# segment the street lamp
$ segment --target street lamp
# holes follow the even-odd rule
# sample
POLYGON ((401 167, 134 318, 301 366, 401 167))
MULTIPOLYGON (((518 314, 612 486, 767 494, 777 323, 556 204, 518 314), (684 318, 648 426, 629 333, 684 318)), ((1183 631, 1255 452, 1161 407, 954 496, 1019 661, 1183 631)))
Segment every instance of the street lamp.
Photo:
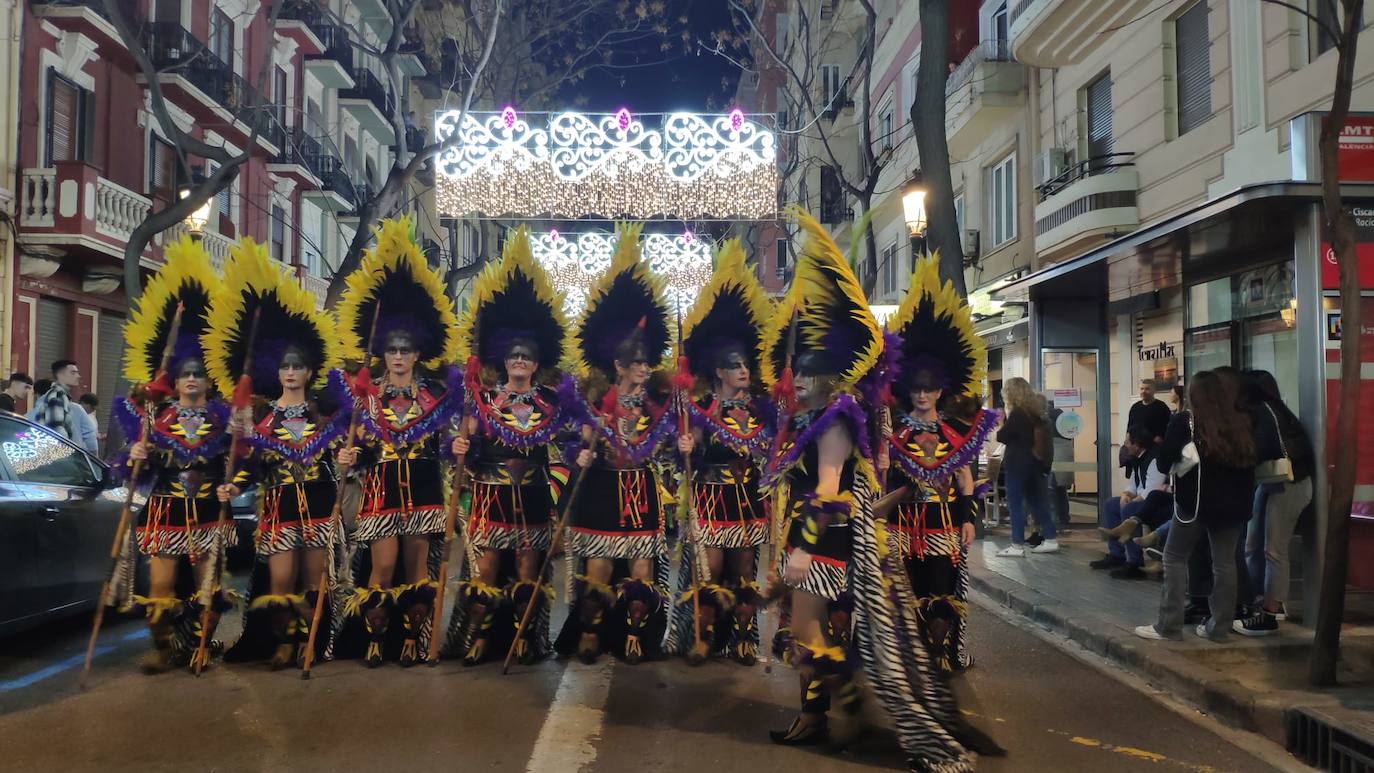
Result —
POLYGON ((908 228, 913 257, 914 261, 924 256, 925 250, 926 233, 928 226, 927 214, 925 204, 926 191, 918 176, 908 186, 902 197, 904 219, 908 228))
MULTIPOLYGON (((210 218, 210 202, 208 199, 187 216, 184 221, 193 239, 198 240, 202 237, 204 229, 210 218)), ((192 189, 188 187, 180 190, 180 198, 185 199, 191 195, 192 189)))

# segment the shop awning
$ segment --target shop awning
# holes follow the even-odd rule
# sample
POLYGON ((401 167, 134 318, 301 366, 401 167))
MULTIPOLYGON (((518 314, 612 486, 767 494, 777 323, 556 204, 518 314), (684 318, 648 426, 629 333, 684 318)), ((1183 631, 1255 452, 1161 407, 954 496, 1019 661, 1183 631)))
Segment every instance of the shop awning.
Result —
MULTIPOLYGON (((1271 248, 1291 243, 1292 218, 1297 204, 1318 201, 1321 195, 1320 183, 1287 181, 1249 185, 1138 230, 1071 259, 1047 267, 993 291, 1000 300, 1020 302, 1043 298, 1099 296, 1114 300, 1179 284, 1184 260, 1215 260, 1261 248, 1271 248)), ((1343 199, 1374 197, 1374 184, 1347 184, 1342 186, 1343 199)))

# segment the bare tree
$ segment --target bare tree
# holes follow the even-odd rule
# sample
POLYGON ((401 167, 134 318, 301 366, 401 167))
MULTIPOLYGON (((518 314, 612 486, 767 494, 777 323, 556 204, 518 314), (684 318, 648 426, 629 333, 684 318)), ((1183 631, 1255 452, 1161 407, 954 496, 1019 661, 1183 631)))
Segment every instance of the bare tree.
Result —
MULTIPOLYGON (((129 308, 133 308, 142 291, 140 259, 143 252, 156 236, 179 224, 216 194, 230 185, 241 167, 250 159, 260 131, 271 118, 260 97, 265 91, 273 47, 264 45, 256 86, 240 96, 246 99, 239 107, 241 114, 249 117, 250 133, 242 151, 234 154, 224 144, 214 145, 197 138, 181 128, 172 117, 159 78, 161 73, 154 64, 146 46, 148 39, 140 35, 141 22, 125 14, 128 4, 113 0, 103 0, 103 8, 147 83, 150 107, 164 135, 173 146, 182 175, 190 184, 185 196, 179 198, 175 196, 160 209, 151 209, 143 221, 132 230, 124 251, 123 269, 125 290, 129 308), (190 156, 216 163, 216 169, 202 180, 195 180, 190 173, 190 156)), ((270 37, 275 29, 281 3, 271 3, 268 10, 267 29, 270 37)), ((177 63, 175 70, 193 63, 194 59, 177 63)))
MULTIPOLYGON (((833 103, 846 98, 848 94, 836 94, 830 103, 819 104, 813 95, 830 30, 818 25, 804 2, 788 8, 797 15, 798 29, 796 36, 781 46, 766 34, 759 23, 765 4, 742 0, 730 0, 734 21, 756 59, 765 58, 783 73, 788 98, 797 100, 798 133, 819 143, 825 165, 833 169, 843 189, 854 198, 864 212, 870 211, 887 158, 875 152, 875 142, 886 138, 874 138, 873 59, 877 41, 877 15, 871 0, 860 0, 862 11, 859 40, 859 55, 845 83, 857 83, 856 121, 860 136, 857 170, 841 162, 836 132, 825 116, 836 116, 844 105, 833 103)), ((864 230, 864 247, 859 272, 865 293, 873 293, 879 272, 876 236, 870 228, 864 230)), ((800 159, 804 169, 808 160, 800 159)))
POLYGON ((1332 104, 1319 136, 1323 216, 1338 264, 1341 323, 1341 363, 1340 394, 1335 419, 1329 425, 1335 433, 1332 447, 1345 450, 1335 455, 1331 468, 1327 517, 1314 642, 1309 665, 1309 681, 1316 686, 1334 686, 1337 682, 1337 669, 1349 563, 1349 532, 1358 462, 1356 453, 1360 415, 1362 319, 1354 218, 1342 201, 1338 161, 1340 136, 1349 117, 1358 39, 1363 23, 1364 0, 1322 0, 1329 20, 1307 10, 1306 3, 1296 4, 1279 0, 1261 0, 1290 9, 1306 18, 1331 40, 1338 54, 1332 104))
POLYGON ((962 244, 958 229, 946 129, 946 104, 948 7, 947 0, 920 0, 921 46, 915 97, 910 112, 910 121, 916 137, 929 219, 929 244, 940 256, 941 278, 952 282, 960 296, 967 297, 964 273, 962 244))

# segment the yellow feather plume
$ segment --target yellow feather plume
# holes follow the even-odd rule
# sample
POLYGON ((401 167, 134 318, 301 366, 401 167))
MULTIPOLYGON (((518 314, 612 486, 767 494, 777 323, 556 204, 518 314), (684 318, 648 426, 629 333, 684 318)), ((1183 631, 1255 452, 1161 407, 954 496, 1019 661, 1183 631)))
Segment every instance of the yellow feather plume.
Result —
MULTIPOLYGON (((570 328, 562 304, 546 272, 534 259, 530 232, 526 226, 519 226, 505 242, 501 260, 487 265, 474 283, 473 290, 466 309, 460 320, 457 335, 460 347, 459 362, 466 361, 479 347, 475 338, 483 308, 508 286, 514 276, 522 274, 530 279, 539 302, 545 305, 566 337, 570 328)), ((570 346, 564 341, 563 350, 568 351, 570 346)))
MULTIPOLYGON (((773 320, 775 304, 763 289, 753 271, 747 266, 745 249, 739 237, 723 241, 717 249, 714 258, 714 269, 711 277, 699 295, 682 323, 682 337, 685 343, 690 338, 693 332, 708 316, 719 298, 726 293, 737 293, 743 300, 752 324, 755 362, 760 362, 764 359, 763 332, 773 320)), ((771 381, 764 380, 765 386, 771 385, 771 381)))
POLYGON ((443 339, 442 352, 421 362, 427 368, 434 369, 457 360, 460 347, 456 318, 441 277, 430 269, 420 247, 412 237, 413 223, 409 215, 394 219, 383 220, 375 231, 376 246, 365 253, 359 267, 346 280, 346 287, 337 308, 339 332, 343 356, 350 360, 361 362, 365 360, 364 339, 371 329, 371 317, 362 318, 361 309, 373 297, 386 273, 407 273, 423 288, 433 304, 441 323, 443 339))
POLYGON ((987 350, 985 342, 974 330, 971 309, 955 289, 952 282, 941 280, 939 270, 939 256, 936 254, 917 261, 914 267, 909 288, 898 309, 887 321, 887 331, 903 336, 924 303, 932 307, 935 322, 951 331, 957 338, 971 364, 967 378, 962 383, 951 385, 954 393, 972 396, 980 395, 987 371, 987 350))
POLYGON ((588 300, 574 337, 576 362, 576 370, 580 376, 587 376, 593 368, 587 354, 589 342, 583 339, 584 324, 599 308, 617 278, 626 272, 638 283, 645 287, 652 296, 654 306, 660 310, 667 323, 671 341, 673 320, 668 317, 668 305, 665 299, 666 279, 654 273, 641 258, 640 237, 643 223, 616 223, 617 243, 610 267, 595 281, 588 294, 588 300))
POLYGON ((175 305, 185 289, 196 288, 208 298, 213 296, 219 287, 220 281, 203 246, 187 234, 178 241, 167 245, 164 250, 164 264, 147 283, 124 329, 126 348, 124 376, 132 384, 143 384, 155 378, 161 366, 165 335, 159 340, 159 327, 170 324, 171 317, 175 312, 175 305))

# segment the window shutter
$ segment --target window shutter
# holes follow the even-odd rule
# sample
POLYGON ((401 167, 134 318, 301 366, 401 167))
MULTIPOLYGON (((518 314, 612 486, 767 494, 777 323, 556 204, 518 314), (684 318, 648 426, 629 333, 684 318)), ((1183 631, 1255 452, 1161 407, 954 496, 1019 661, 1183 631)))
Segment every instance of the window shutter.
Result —
POLYGON ((49 162, 75 160, 78 138, 79 102, 80 97, 79 90, 72 84, 54 75, 50 80, 49 109, 49 162))
POLYGON ((1211 116, 1210 92, 1212 79, 1210 69, 1208 18, 1208 3, 1202 0, 1176 19, 1177 94, 1178 100, 1178 133, 1182 135, 1199 125, 1211 116))
POLYGON ((1090 84, 1087 88, 1088 155, 1090 159, 1108 155, 1113 152, 1111 78, 1108 72, 1090 84))

